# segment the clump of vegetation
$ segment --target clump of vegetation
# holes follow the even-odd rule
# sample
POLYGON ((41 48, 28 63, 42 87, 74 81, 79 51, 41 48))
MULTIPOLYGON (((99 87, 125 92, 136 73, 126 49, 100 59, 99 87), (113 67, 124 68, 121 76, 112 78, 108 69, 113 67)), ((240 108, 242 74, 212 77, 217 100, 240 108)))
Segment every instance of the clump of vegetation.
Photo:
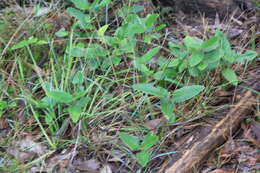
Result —
MULTIPOLYGON (((70 0, 75 5, 66 9, 67 13, 74 21, 70 29, 62 28, 53 35, 47 35, 41 39, 29 34, 27 38, 23 38, 9 49, 11 56, 18 63, 16 78, 20 78, 18 82, 20 86, 19 94, 14 96, 25 100, 27 115, 32 114, 48 143, 53 149, 57 149, 61 144, 55 137, 65 133, 69 123, 65 120, 69 119, 74 126, 78 126, 87 131, 91 124, 95 125, 102 120, 112 119, 120 119, 123 113, 130 114, 134 121, 136 115, 140 114, 137 118, 144 119, 141 115, 143 105, 149 105, 147 109, 158 107, 169 125, 175 122, 178 118, 175 112, 176 105, 195 98, 205 90, 204 84, 198 81, 213 70, 221 69, 223 77, 233 85, 237 85, 239 81, 235 73, 232 69, 232 65, 236 63, 242 63, 254 60, 257 55, 255 51, 249 50, 242 54, 235 52, 222 31, 216 31, 215 35, 207 40, 186 36, 181 43, 168 42, 168 47, 161 46, 162 32, 166 25, 158 23, 159 14, 149 14, 142 18, 138 14, 145 7, 136 5, 126 5, 116 10, 114 19, 109 19, 109 7, 114 5, 111 0, 97 0, 90 2, 83 0, 70 0), (65 46, 61 55, 55 53, 55 43, 57 39, 64 40, 65 46), (45 66, 39 67, 39 63, 42 54, 38 54, 39 49, 43 49, 48 58, 45 66), (32 71, 36 79, 31 82, 32 71), (126 104, 131 111, 125 113, 126 104), (191 81, 185 81, 186 77, 190 77, 191 81), (31 87, 27 87, 29 83, 33 83, 31 87), (170 57, 164 56, 166 52, 170 57), (26 57, 26 63, 22 57, 26 57)), ((115 135, 131 150, 133 158, 141 165, 140 169, 147 166, 152 157, 151 149, 158 141, 160 137, 144 129, 144 138, 130 134, 130 132, 123 128, 115 135)), ((9 96, 3 92, 0 97, 0 118, 10 107, 7 102, 9 96)), ((132 123, 127 120, 121 123, 132 123)))

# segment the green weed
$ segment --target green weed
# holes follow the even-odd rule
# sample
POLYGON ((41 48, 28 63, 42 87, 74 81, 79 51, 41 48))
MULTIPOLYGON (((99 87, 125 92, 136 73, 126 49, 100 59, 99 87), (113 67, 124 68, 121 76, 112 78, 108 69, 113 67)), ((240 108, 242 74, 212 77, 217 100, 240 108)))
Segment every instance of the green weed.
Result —
MULTIPOLYGON (((160 137, 152 133, 147 133, 143 128, 143 119, 163 114, 169 125, 179 119, 177 115, 183 112, 177 106, 191 99, 199 99, 198 95, 206 93, 207 85, 198 81, 212 71, 221 68, 222 75, 230 84, 237 85, 239 81, 237 76, 231 67, 236 63, 243 63, 254 60, 257 55, 255 51, 249 50, 242 54, 236 53, 222 31, 216 31, 214 36, 206 40, 202 40, 198 38, 187 36, 179 43, 168 42, 168 47, 164 47, 160 41, 163 37, 162 32, 166 25, 158 24, 159 14, 149 14, 143 18, 137 14, 145 8, 137 5, 125 5, 114 12, 110 20, 108 9, 115 4, 110 0, 96 0, 92 2, 84 0, 70 0, 75 5, 65 10, 74 21, 69 29, 62 28, 53 34, 47 33, 31 34, 9 48, 9 53, 13 59, 17 73, 15 76, 21 89, 15 89, 18 97, 26 100, 26 113, 32 115, 49 145, 55 149, 60 146, 75 144, 72 140, 65 144, 58 139, 67 131, 69 126, 81 127, 79 135, 79 140, 82 134, 89 133, 90 129, 94 127, 98 129, 100 125, 105 124, 105 129, 115 126, 120 128, 111 132, 111 136, 115 135, 117 131, 141 131, 148 135, 142 137, 132 135, 126 132, 119 132, 119 138, 129 148, 132 158, 138 162, 141 168, 147 167, 153 154, 151 148, 158 143, 160 137), (47 55, 47 61, 42 67, 38 65, 43 55, 47 55), (56 45, 56 40, 62 40, 62 47, 56 45), (56 53, 57 46, 60 52, 56 53)), ((0 97, 0 117, 10 108, 7 94, 13 93, 9 91, 0 97)), ((8 44, 2 37, 0 51, 4 50, 8 44)), ((92 148, 97 147, 91 143, 90 137, 83 137, 92 148)), ((37 6, 36 14, 41 16, 41 8, 37 6)), ((48 25, 42 27, 48 31, 48 25)), ((3 66, 8 63, 4 62, 3 66)), ((108 140, 110 144, 114 144, 108 140)))
POLYGON ((129 147, 132 151, 140 151, 135 154, 135 157, 134 157, 141 166, 144 167, 147 165, 151 158, 151 154, 148 150, 154 145, 158 142, 159 138, 151 133, 149 133, 143 138, 142 143, 139 137, 131 135, 127 133, 123 132, 122 132, 118 134, 123 143, 129 147))

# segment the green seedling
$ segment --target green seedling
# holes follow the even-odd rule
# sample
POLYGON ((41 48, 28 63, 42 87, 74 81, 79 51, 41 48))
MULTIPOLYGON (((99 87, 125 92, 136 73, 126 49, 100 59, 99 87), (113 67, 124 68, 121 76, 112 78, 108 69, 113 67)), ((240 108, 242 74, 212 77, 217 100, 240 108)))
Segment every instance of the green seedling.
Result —
POLYGON ((151 133, 149 133, 145 136, 144 137, 142 141, 139 137, 123 132, 119 132, 119 137, 123 143, 133 151, 138 151, 135 155, 134 157, 141 166, 144 167, 148 164, 151 158, 151 152, 149 151, 153 145, 154 145, 158 142, 159 138, 151 133))
POLYGON ((247 61, 251 61, 257 57, 256 51, 248 50, 243 54, 237 53, 233 51, 229 42, 222 31, 216 31, 215 35, 207 40, 203 41, 199 39, 194 37, 186 36, 184 40, 183 39, 183 44, 178 44, 170 42, 169 45, 172 55, 176 56, 174 57, 168 65, 167 68, 171 68, 174 71, 176 71, 176 75, 184 71, 188 71, 190 76, 197 77, 202 76, 208 71, 215 69, 219 67, 223 68, 222 74, 225 79, 229 82, 234 85, 238 85, 238 79, 235 73, 230 67, 235 63, 243 63, 247 61))
POLYGON ((138 84, 132 85, 133 89, 144 92, 144 93, 152 95, 157 97, 160 98, 161 102, 161 110, 163 113, 165 118, 170 122, 174 122, 176 118, 175 114, 174 113, 174 106, 176 103, 180 103, 188 100, 194 97, 204 90, 205 86, 198 85, 186 86, 179 89, 177 89, 172 92, 167 91, 165 88, 160 87, 156 87, 152 84, 148 83, 144 83, 142 84, 138 84))

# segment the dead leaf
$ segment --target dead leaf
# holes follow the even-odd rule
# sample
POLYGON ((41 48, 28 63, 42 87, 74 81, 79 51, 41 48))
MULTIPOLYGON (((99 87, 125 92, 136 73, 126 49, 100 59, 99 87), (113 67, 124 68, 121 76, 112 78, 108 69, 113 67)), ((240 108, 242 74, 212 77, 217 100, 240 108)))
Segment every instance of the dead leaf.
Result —
POLYGON ((145 123, 145 125, 144 125, 147 129, 152 130, 156 129, 159 125, 160 127, 160 125, 162 121, 162 119, 153 119, 155 120, 151 120, 145 123))
POLYGON ((73 165, 74 165, 76 169, 83 171, 88 171, 92 173, 97 172, 97 171, 100 167, 100 162, 96 161, 98 160, 92 159, 90 160, 83 161, 79 160, 76 160, 73 165))
POLYGON ((35 153, 39 155, 41 155, 45 153, 46 149, 47 148, 39 143, 37 143, 33 141, 31 136, 27 136, 26 139, 19 141, 16 142, 16 146, 20 146, 19 147, 21 150, 30 152, 35 153))
POLYGON ((112 171, 109 165, 104 165, 100 171, 98 172, 101 173, 112 173, 112 171))
POLYGON ((17 160, 22 163, 24 163, 34 158, 32 157, 35 157, 35 153, 29 152, 25 152, 19 151, 17 148, 11 147, 7 149, 7 154, 8 154, 13 157, 17 160))
POLYGON ((18 141, 15 142, 12 146, 7 149, 7 153, 12 156, 16 159, 23 163, 24 163, 34 158, 36 155, 39 156, 45 153, 46 151, 46 147, 40 144, 33 141, 31 136, 27 136, 25 139, 18 141))

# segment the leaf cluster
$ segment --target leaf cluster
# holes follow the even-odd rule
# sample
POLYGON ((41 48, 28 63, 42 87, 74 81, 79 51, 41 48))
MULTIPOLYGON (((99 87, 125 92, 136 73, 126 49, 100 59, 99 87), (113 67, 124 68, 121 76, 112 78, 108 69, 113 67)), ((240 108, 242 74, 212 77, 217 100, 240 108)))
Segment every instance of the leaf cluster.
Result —
POLYGON ((139 164, 143 167, 145 167, 148 163, 149 162, 151 157, 151 152, 148 150, 154 145, 158 142, 159 138, 151 133, 149 133, 145 136, 144 136, 143 140, 140 140, 140 137, 129 134, 124 132, 120 132, 119 135, 119 137, 123 143, 127 146, 133 151, 139 151, 135 154, 135 158, 139 164))

